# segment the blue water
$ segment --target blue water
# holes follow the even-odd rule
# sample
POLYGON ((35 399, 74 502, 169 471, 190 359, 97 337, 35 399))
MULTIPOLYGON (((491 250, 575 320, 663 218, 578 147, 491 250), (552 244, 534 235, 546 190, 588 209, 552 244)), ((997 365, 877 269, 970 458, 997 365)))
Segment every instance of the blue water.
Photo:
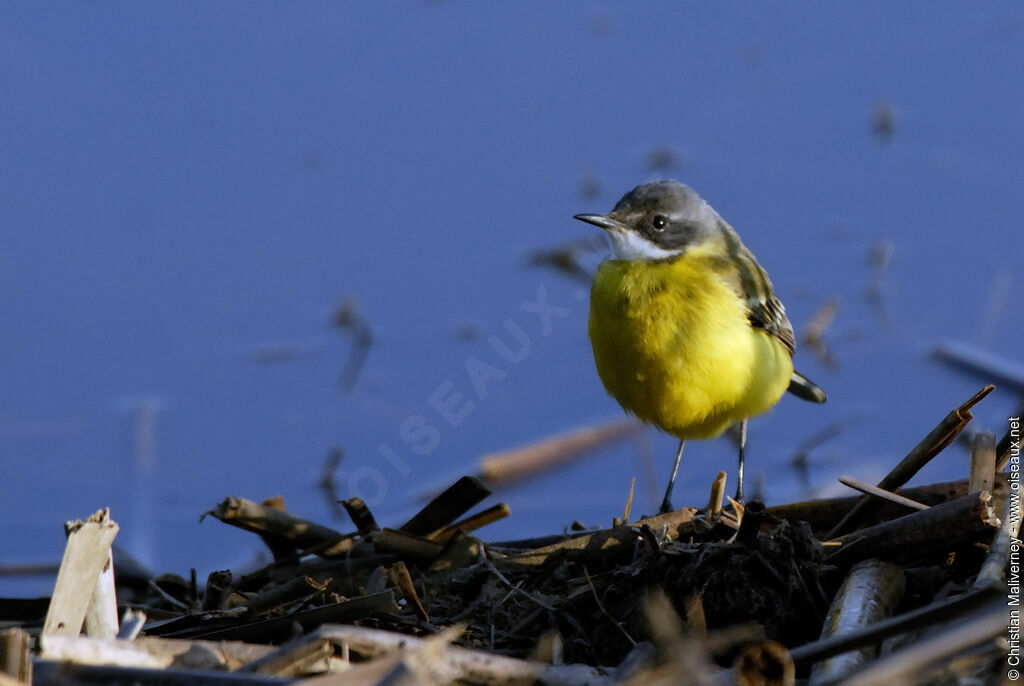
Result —
MULTIPOLYGON (((771 275, 798 331, 831 296, 841 303, 828 335, 837 368, 798 350, 797 365, 830 393, 825 407, 786 398, 770 415, 752 421, 748 473, 773 503, 831 491, 839 473, 875 480, 984 380, 936 363, 927 352, 939 340, 954 339, 1020 363, 1024 129, 1024 11, 1015 3, 702 4, 690 3, 472 3, 452 1, 416 3, 8 3, 0 12, 0 379, 0 446, 6 483, 0 564, 59 561, 63 522, 108 505, 122 529, 117 542, 159 572, 240 568, 261 554, 255 537, 197 517, 228 494, 258 499, 280 493, 292 511, 347 530, 315 486, 328 452, 341 447, 340 494, 362 493, 383 523, 400 523, 423 492, 474 469, 478 456, 622 414, 597 381, 586 337, 586 293, 565 275, 527 264, 532 251, 588 236, 593 229, 570 219, 574 213, 606 211, 631 186, 663 175, 680 178, 698 190, 734 225, 771 275), (366 364, 350 394, 339 383, 352 342, 330 323, 337 303, 351 296, 374 333, 366 364), (512 320, 530 340, 525 360, 508 363, 487 342, 492 333, 511 343, 504 321, 512 320), (810 453, 809 485, 787 465, 801 442, 835 424, 843 430, 810 453), (866 256, 879 244, 891 244, 893 260, 878 282, 886 312, 864 298, 876 278, 866 256), (888 102, 896 125, 890 138, 872 132, 872 112, 888 102), (542 293, 559 314, 546 322, 528 307, 542 293), (467 414, 455 427, 434 407, 441 401, 467 414), (468 361, 488 376, 481 392, 466 375, 468 361), (409 445, 401 433, 405 429, 428 430, 430 440, 409 445), (668 167, 650 168, 658 149, 668 167)), ((605 524, 622 511, 631 477, 638 476, 638 510, 653 511, 675 446, 654 430, 595 452, 591 458, 501 493, 514 515, 484 531, 486 539, 550 533, 575 519, 605 524)), ((691 445, 676 502, 701 503, 718 468, 733 469, 733 448, 725 441, 691 445)), ((975 426, 1003 434, 1020 392, 1001 388, 977 408, 975 426)), ((954 446, 917 478, 922 481, 966 476, 965 451, 954 446)), ((25 589, 3 577, 0 595, 25 589)))

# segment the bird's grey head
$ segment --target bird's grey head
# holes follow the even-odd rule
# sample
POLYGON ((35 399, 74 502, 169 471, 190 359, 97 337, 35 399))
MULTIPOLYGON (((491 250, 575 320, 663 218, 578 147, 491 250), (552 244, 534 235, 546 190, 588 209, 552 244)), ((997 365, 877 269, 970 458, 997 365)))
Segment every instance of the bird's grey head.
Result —
POLYGON ((674 180, 664 180, 640 185, 622 197, 611 212, 605 215, 582 214, 574 217, 605 229, 608 234, 614 259, 636 261, 671 260, 684 254, 688 248, 702 242, 716 233, 720 219, 715 211, 694 191, 687 186, 674 180))

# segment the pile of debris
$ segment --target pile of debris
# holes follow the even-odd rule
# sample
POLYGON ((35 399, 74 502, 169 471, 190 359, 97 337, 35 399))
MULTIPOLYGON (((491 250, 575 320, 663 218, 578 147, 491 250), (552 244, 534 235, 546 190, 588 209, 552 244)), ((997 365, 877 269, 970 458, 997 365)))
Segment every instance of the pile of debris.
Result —
POLYGON ((43 602, 6 600, 0 613, 0 683, 64 684, 406 684, 793 684, 797 678, 816 684, 858 684, 994 682, 1004 674, 1008 620, 1006 570, 1019 528, 1018 471, 1003 471, 1018 454, 1009 433, 998 446, 991 433, 975 436, 969 480, 900 488, 959 434, 989 387, 947 416, 877 487, 844 478, 866 495, 773 507, 724 499, 724 474, 713 484, 708 505, 632 520, 629 511, 610 528, 573 530, 540 539, 484 543, 474 532, 509 513, 503 504, 466 516, 491 492, 478 477, 463 477, 400 527, 381 527, 360 499, 343 502, 357 530, 347 534, 295 516, 274 499, 260 503, 230 496, 207 514, 261 537, 275 558, 272 564, 244 575, 214 571, 202 586, 194 579, 133 577, 118 566, 116 596, 111 544, 118 528, 105 511, 68 527, 68 545, 52 597, 43 602))

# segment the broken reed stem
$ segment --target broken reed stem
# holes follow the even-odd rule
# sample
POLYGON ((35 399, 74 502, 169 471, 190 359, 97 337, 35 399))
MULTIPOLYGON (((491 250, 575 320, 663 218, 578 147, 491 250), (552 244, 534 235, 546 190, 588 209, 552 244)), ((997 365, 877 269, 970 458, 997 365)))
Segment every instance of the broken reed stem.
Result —
POLYGON ((947 631, 921 641, 905 649, 878 660, 843 681, 844 686, 887 686, 913 682, 929 669, 936 667, 943 661, 979 644, 987 642, 1006 632, 1009 614, 1004 602, 993 603, 983 614, 950 627, 947 631))
POLYGON ((1005 602, 1005 593, 1001 590, 988 587, 973 589, 962 595, 934 603, 872 624, 842 635, 836 635, 794 648, 789 652, 797 664, 808 664, 866 646, 873 645, 889 637, 935 624, 953 620, 973 612, 990 603, 1005 602))
POLYGON ((87 635, 98 638, 115 638, 120 630, 115 585, 114 566, 112 550, 107 550, 107 560, 95 583, 84 620, 84 630, 87 635))
MULTIPOLYGON (((966 402, 952 411, 916 446, 877 485, 884 490, 894 491, 903 485, 933 458, 952 442, 972 418, 971 408, 995 389, 993 385, 987 385, 966 402)), ((835 538, 855 525, 872 503, 872 499, 866 496, 861 500, 826 536, 827 540, 835 538)))
POLYGON ((628 524, 631 512, 635 491, 636 481, 636 477, 632 477, 628 496, 622 520, 622 524, 628 524))
POLYGON ((720 471, 712 483, 709 500, 707 515, 710 521, 714 522, 720 517, 722 510, 722 504, 725 494, 727 479, 727 475, 725 471, 720 471))
MULTIPOLYGON (((838 498, 818 499, 770 507, 767 514, 777 519, 787 519, 808 522, 823 541, 827 530, 833 526, 861 500, 860 495, 838 498)), ((900 489, 900 494, 922 504, 932 506, 967 495, 968 479, 957 480, 900 489)), ((907 514, 902 506, 879 501, 869 517, 861 522, 876 523, 907 514)), ((1003 497, 1009 490, 1009 476, 1005 473, 998 473, 992 493, 998 497, 1003 497)))
POLYGON ((388 569, 388 576, 392 582, 399 590, 405 600, 413 609, 418 618, 425 623, 430 621, 429 616, 419 597, 410 574, 404 562, 398 561, 388 569))
POLYGON ((288 541, 302 549, 316 548, 318 556, 330 558, 340 556, 351 550, 355 543, 355 536, 343 534, 330 528, 285 512, 238 497, 227 497, 223 502, 202 516, 210 515, 227 524, 258 534, 277 537, 288 541))
POLYGON ((434 498, 406 523, 398 529, 403 532, 428 538, 438 533, 491 494, 491 490, 478 478, 471 476, 464 476, 434 498))
POLYGON ((548 545, 514 554, 499 560, 498 564, 503 568, 516 569, 541 565, 558 555, 564 555, 566 559, 601 559, 617 553, 625 546, 632 547, 640 536, 640 529, 645 525, 655 532, 664 531, 668 540, 675 540, 682 529, 692 524, 696 512, 696 508, 688 507, 676 511, 646 518, 632 524, 596 531, 548 545))
POLYGON ((978 433, 973 437, 970 456, 970 472, 968 493, 974 493, 992 490, 995 477, 996 453, 995 434, 986 430, 978 433))
POLYGON ((442 543, 394 529, 385 528, 373 535, 372 541, 375 551, 394 554, 403 559, 418 562, 429 562, 434 560, 442 551, 444 547, 442 543))
POLYGON ((4 675, 25 684, 31 683, 32 667, 31 653, 32 639, 28 632, 20 628, 8 628, 0 631, 0 675, 4 675))
POLYGON ((371 511, 362 499, 358 497, 353 497, 340 501, 349 517, 355 525, 360 536, 366 537, 372 533, 381 530, 375 519, 371 511))
MULTIPOLYGON (((821 634, 822 639, 849 634, 890 616, 903 597, 905 586, 904 570, 900 567, 887 562, 873 559, 863 561, 853 566, 831 604, 821 634)), ((840 679, 848 675, 876 656, 877 652, 872 646, 829 658, 813 666, 809 683, 815 685, 840 679)))
MULTIPOLYGON (((446 645, 439 651, 438 662, 460 675, 459 681, 500 686, 515 684, 558 684, 562 686, 595 686, 611 682, 598 668, 582 665, 548 665, 455 646, 446 645)), ((424 645, 425 639, 392 632, 355 626, 339 625, 326 625, 317 630, 316 635, 328 639, 368 658, 390 655, 396 651, 417 650, 424 645)))
POLYGON ((987 585, 1001 589, 1010 557, 1013 540, 1018 538, 1021 521, 1020 499, 1016 492, 1012 492, 1006 499, 1002 515, 1002 523, 990 546, 989 551, 974 583, 974 588, 980 588, 987 585))
MULTIPOLYGON (((291 541, 272 534, 260 533, 260 538, 270 551, 274 560, 289 558, 297 552, 295 543, 291 541)), ((288 512, 282 496, 272 496, 261 501, 263 506, 280 512, 288 512)))
POLYGON ((1000 521, 993 507, 993 496, 988 492, 970 495, 845 535, 831 541, 842 543, 841 547, 828 556, 827 561, 840 566, 873 557, 885 559, 911 559, 932 554, 943 554, 959 544, 976 539, 979 534, 999 526, 1000 521))
MULTIPOLYGON (((102 573, 111 560, 111 546, 119 527, 109 516, 109 508, 97 512, 84 521, 72 521, 65 525, 67 543, 47 613, 42 633, 76 637, 81 631, 89 606, 102 573)), ((116 627, 116 605, 114 611, 114 623, 116 627)), ((111 595, 106 598, 113 603, 114 599, 111 595)), ((113 582, 111 577, 111 592, 113 582)))
POLYGON ((305 599, 317 594, 326 591, 332 579, 319 581, 305 575, 295 578, 281 585, 276 586, 265 592, 248 599, 245 604, 248 609, 249 614, 253 615, 297 601, 305 599))
MULTIPOLYGON (((103 664, 112 668, 121 667, 146 668, 155 670, 185 668, 196 670, 235 670, 273 652, 273 647, 269 646, 228 641, 223 642, 143 636, 131 641, 118 639, 98 639, 87 637, 42 636, 39 641, 39 660, 55 663, 103 664)), ((193 682, 151 676, 150 680, 136 683, 155 683, 168 684, 193 682)), ((126 676, 119 680, 97 681, 74 681, 69 683, 123 684, 132 682, 126 676)))
POLYGON ((433 540, 442 543, 449 541, 458 531, 471 532, 509 516, 511 507, 506 503, 500 503, 487 509, 458 521, 452 524, 430 538, 433 540))
POLYGON ((235 671, 239 673, 244 673, 291 677, 300 675, 309 671, 319 663, 327 664, 334 653, 334 647, 330 640, 314 635, 304 636, 284 644, 266 655, 244 665, 235 671))
POLYGON ((839 482, 849 487, 868 495, 879 499, 884 500, 915 510, 927 510, 929 506, 905 497, 877 487, 850 476, 843 475, 838 478, 839 482))

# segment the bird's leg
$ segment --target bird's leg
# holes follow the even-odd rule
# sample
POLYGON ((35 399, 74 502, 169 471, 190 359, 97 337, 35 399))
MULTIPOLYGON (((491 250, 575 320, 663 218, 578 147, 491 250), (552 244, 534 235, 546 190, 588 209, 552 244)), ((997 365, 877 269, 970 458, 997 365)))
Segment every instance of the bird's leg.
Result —
POLYGON ((736 500, 742 503, 744 498, 743 486, 744 474, 744 456, 747 439, 747 419, 743 419, 740 424, 740 435, 738 455, 738 468, 737 483, 736 500))
POLYGON ((678 449, 663 501, 660 508, 661 513, 667 513, 673 511, 671 503, 671 495, 677 475, 681 460, 685 443, 685 440, 680 440, 678 449))

